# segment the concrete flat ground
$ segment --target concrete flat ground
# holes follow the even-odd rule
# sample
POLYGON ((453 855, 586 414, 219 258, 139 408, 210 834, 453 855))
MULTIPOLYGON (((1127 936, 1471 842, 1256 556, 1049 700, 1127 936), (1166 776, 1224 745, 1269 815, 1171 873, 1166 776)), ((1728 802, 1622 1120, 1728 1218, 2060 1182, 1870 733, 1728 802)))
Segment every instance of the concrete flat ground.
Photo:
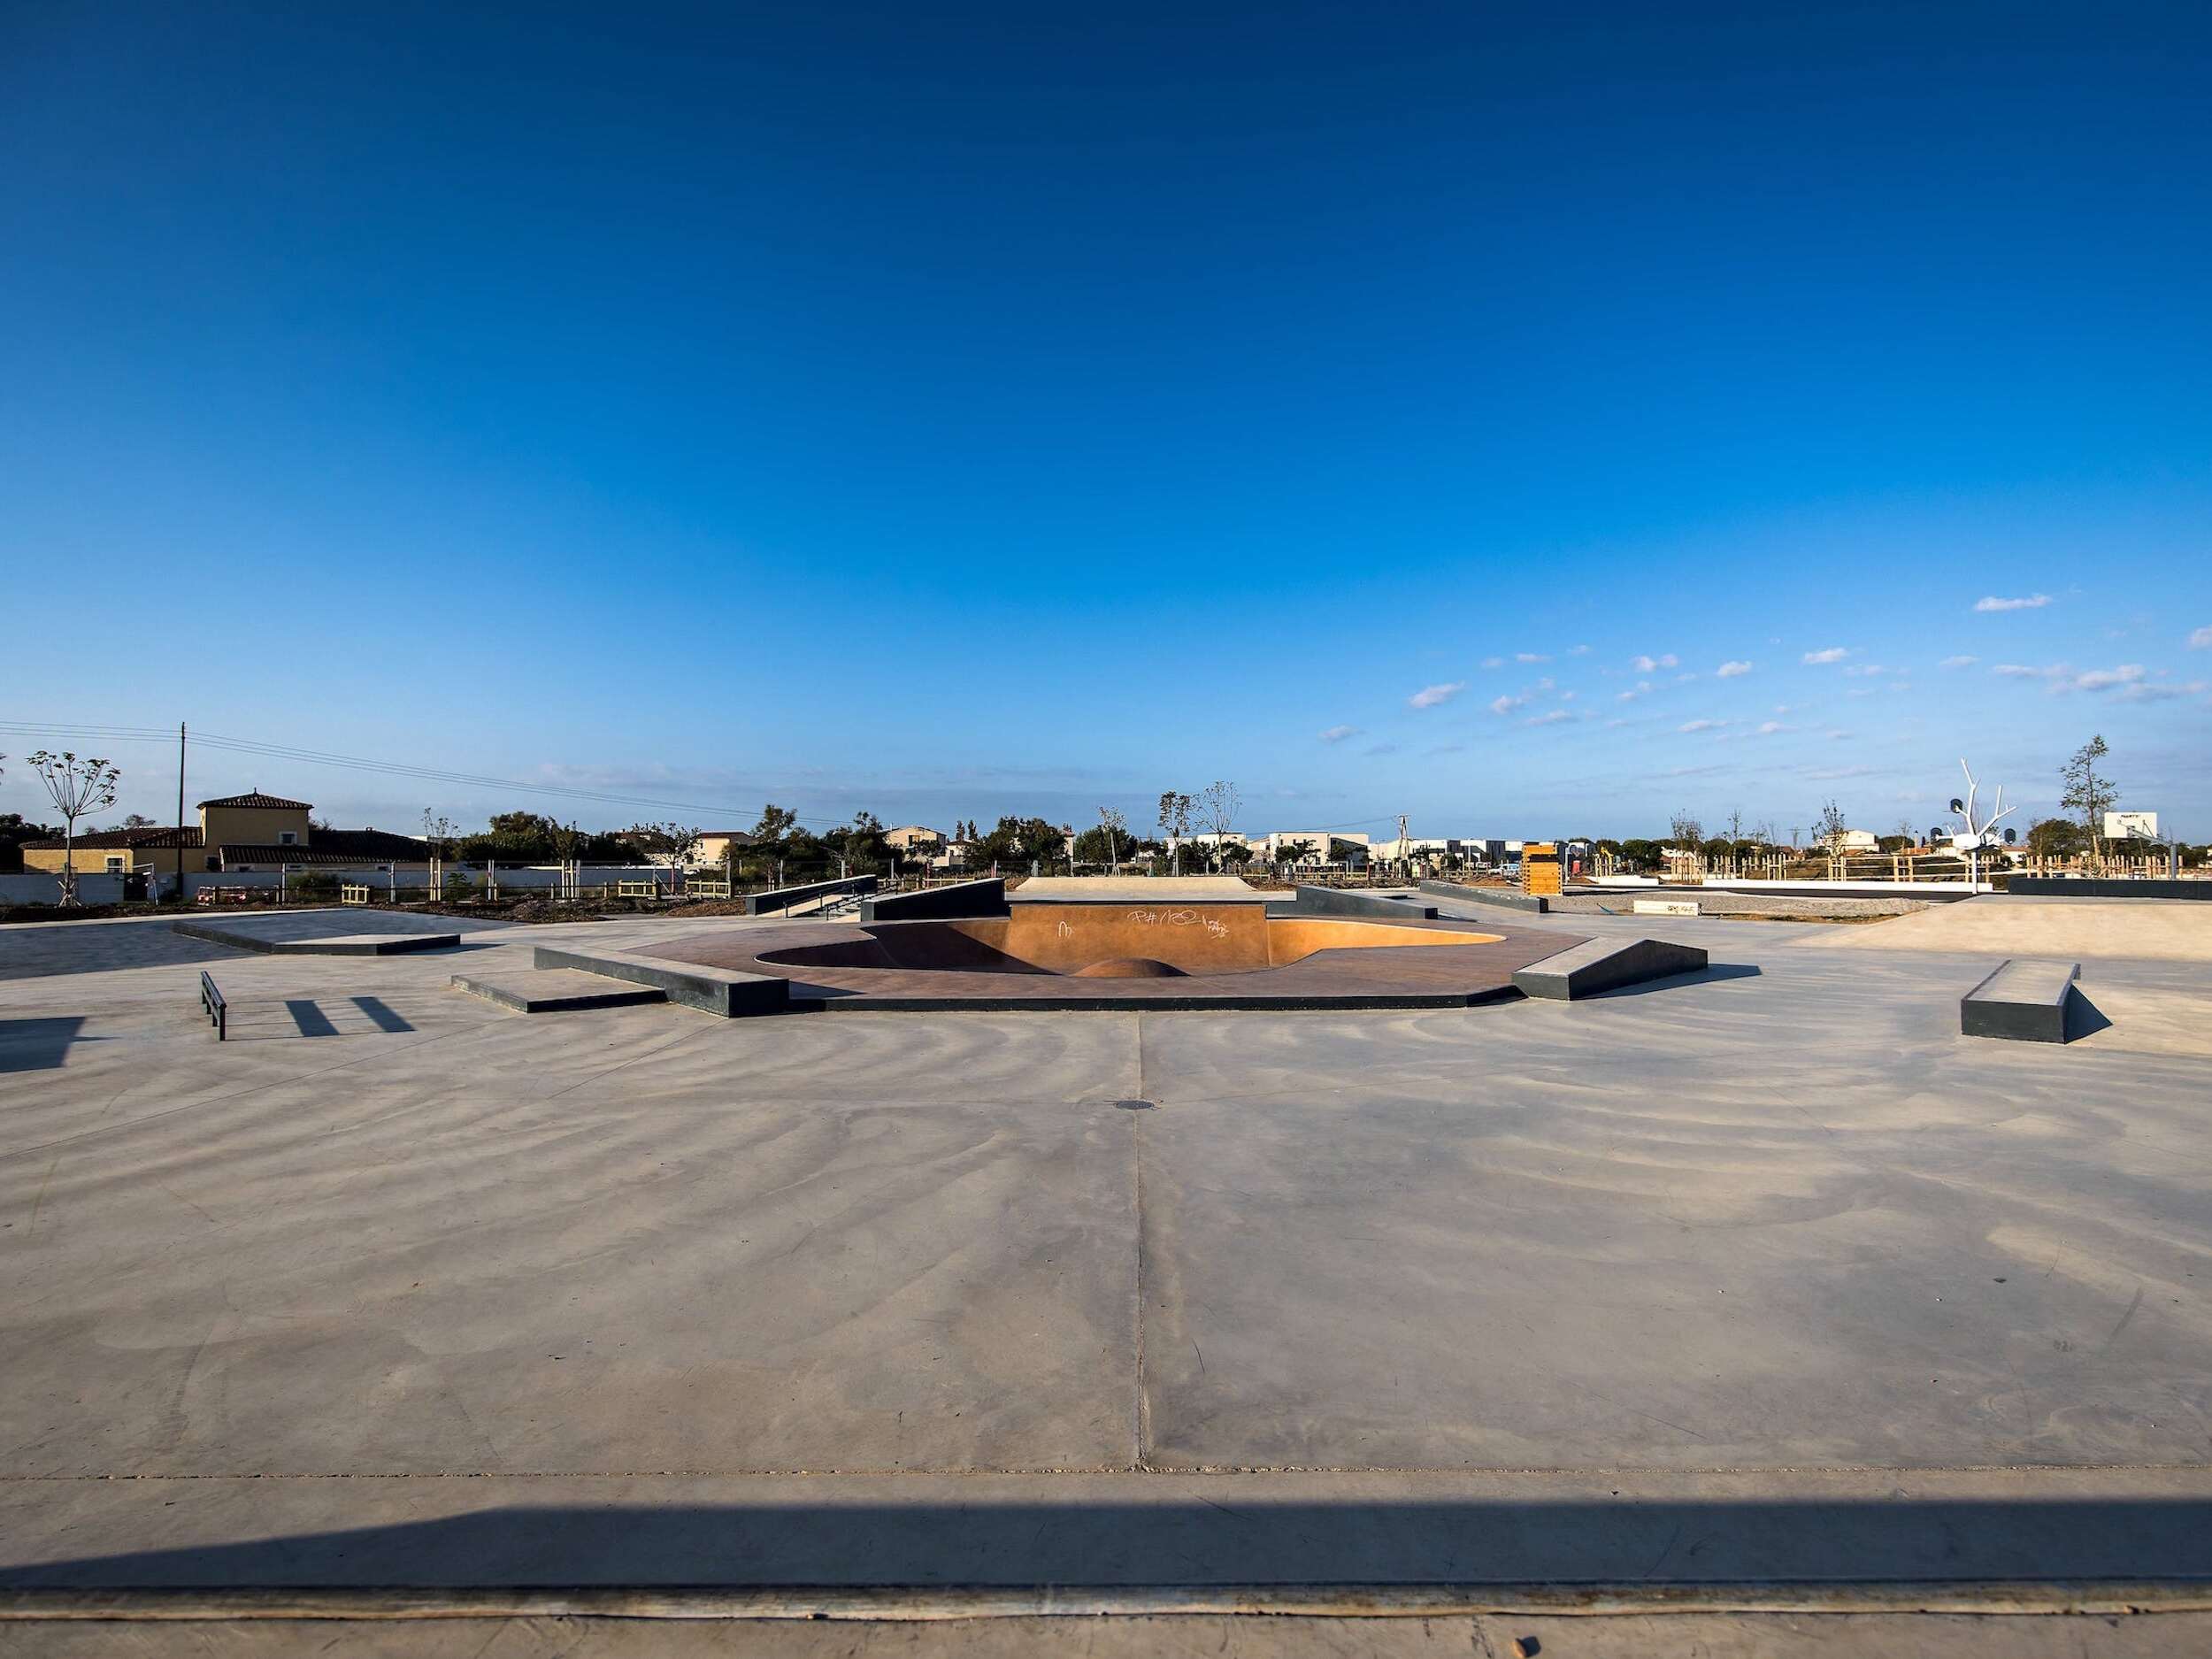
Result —
POLYGON ((1876 929, 1840 931, 1819 941, 1822 947, 1850 950, 1970 952, 2139 961, 2212 963, 2212 901, 2109 900, 1985 895, 1930 908, 1876 929))
POLYGON ((2212 1071, 2200 968, 2107 956, 2082 980, 2111 1025, 2063 1048, 1960 1038, 1956 1001, 1991 965, 1979 956, 1866 943, 1962 907, 1857 928, 1575 916, 1566 932, 1673 937, 1713 952, 1708 973, 1594 1000, 1402 1013, 845 1013, 732 1021, 652 1006, 526 1018, 445 988, 451 972, 525 972, 534 943, 661 947, 731 920, 470 930, 459 951, 384 958, 269 958, 196 945, 142 923, 0 930, 0 1585, 1269 1585, 1968 1578, 1988 1582, 2212 1578, 2212 1071), (232 1041, 216 1044, 194 998, 204 966, 232 1001, 232 1041))

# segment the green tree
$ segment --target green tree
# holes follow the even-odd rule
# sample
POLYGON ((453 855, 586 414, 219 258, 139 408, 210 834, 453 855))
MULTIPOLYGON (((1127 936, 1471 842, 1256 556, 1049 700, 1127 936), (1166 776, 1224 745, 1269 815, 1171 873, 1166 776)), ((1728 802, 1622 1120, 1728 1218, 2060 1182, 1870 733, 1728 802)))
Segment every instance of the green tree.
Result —
POLYGON ((2056 859, 2076 856, 2081 850, 2085 840, 2080 826, 2067 818, 2047 818, 2034 821, 2027 831, 2026 840, 2030 852, 2039 858, 2056 859))
POLYGON ((884 839, 884 825, 872 813, 864 810, 856 812, 850 823, 832 833, 830 841, 837 849, 850 873, 864 873, 888 864, 890 850, 884 839))
POLYGON ((1624 864, 1631 870, 1646 871, 1657 869, 1663 864, 1665 843, 1651 839, 1631 838, 1619 843, 1619 856, 1624 864))
POLYGON ((2098 770, 2098 764, 2108 753, 2108 746, 2100 733, 2076 751, 2060 770, 2064 788, 2060 805, 2078 814, 2093 856, 2101 864, 2104 856, 2102 836, 2103 816, 2117 803, 2121 793, 2110 779, 2098 770))
POLYGON ((14 872, 23 869, 20 848, 29 842, 58 838, 62 833, 59 829, 26 819, 19 812, 0 813, 0 872, 14 872))
POLYGON ((1136 849, 1136 840, 1125 830, 1102 825, 1086 830, 1076 838, 1075 855, 1079 863, 1089 864, 1115 864, 1132 856, 1136 849))

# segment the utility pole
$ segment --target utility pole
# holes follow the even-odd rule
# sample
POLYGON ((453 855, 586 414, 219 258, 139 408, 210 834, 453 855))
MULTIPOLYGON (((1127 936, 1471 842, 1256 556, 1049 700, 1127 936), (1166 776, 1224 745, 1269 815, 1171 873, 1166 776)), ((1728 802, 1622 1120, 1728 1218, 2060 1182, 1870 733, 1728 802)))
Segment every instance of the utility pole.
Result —
MULTIPOLYGON (((183 867, 184 833, 184 806, 187 731, 185 723, 180 722, 176 821, 176 843, 173 850, 178 882, 178 899, 180 904, 184 897, 183 867)), ((157 883, 156 902, 158 898, 157 872, 155 879, 157 883)))

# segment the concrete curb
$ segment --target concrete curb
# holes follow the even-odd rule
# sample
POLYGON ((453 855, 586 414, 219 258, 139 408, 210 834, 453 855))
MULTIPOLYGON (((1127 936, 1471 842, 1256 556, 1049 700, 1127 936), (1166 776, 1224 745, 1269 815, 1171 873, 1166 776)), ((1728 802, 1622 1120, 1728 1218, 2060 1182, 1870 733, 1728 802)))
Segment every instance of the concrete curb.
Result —
POLYGON ((621 951, 589 952, 548 946, 534 948, 534 966, 539 969, 572 969, 659 989, 669 1002, 728 1018, 785 1011, 790 1006, 789 982, 786 979, 696 966, 680 966, 621 951))
POLYGON ((580 1617, 920 1621, 1002 1617, 1191 1615, 1276 1615, 1329 1617, 1427 1617, 1492 1613, 1545 1614, 1790 1613, 2120 1614, 2212 1610, 2212 1585, 2200 1580, 1781 1582, 1659 1584, 1630 1580, 1609 1583, 1339 1584, 1130 1586, 652 1586, 427 1588, 40 1589, 0 1593, 0 1622, 119 1620, 177 1621, 580 1617))
POLYGON ((171 924, 173 931, 181 936, 262 954, 277 955, 382 956, 458 948, 459 933, 411 934, 276 940, 211 925, 178 921, 171 924))

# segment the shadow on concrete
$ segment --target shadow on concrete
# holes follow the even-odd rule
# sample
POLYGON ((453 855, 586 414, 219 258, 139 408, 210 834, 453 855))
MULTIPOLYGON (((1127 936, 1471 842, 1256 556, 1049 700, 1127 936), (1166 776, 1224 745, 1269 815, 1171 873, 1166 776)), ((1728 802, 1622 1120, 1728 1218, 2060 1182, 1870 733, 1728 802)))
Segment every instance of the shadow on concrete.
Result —
POLYGON ((1640 1501, 1269 1502, 1247 1489, 1221 1503, 1179 1496, 1140 1502, 782 1503, 685 1507, 512 1507, 412 1523, 0 1567, 0 1587, 147 1588, 664 1586, 720 1586, 1363 1585, 1633 1585, 1887 1583, 2200 1582, 2212 1578, 2212 1499, 1640 1501))
POLYGON ((338 1028, 312 999, 287 1000, 285 1005, 301 1035, 312 1038, 339 1035, 338 1028))
POLYGON ((403 1033, 414 1031, 415 1027, 379 997, 357 995, 349 999, 380 1030, 388 1033, 403 1033))
POLYGON ((2068 999, 2063 1025, 2063 1041, 2070 1043, 2110 1027, 2115 1023, 2094 1005, 2077 983, 2068 999))
POLYGON ((1632 997, 1678 989, 1696 985, 1762 976, 1762 970, 1755 964, 1713 964, 1702 969, 1605 991, 1580 1000, 1594 1001, 1632 997))
POLYGON ((0 1073, 54 1069, 61 1067, 85 1020, 83 1016, 0 1019, 0 1073))

